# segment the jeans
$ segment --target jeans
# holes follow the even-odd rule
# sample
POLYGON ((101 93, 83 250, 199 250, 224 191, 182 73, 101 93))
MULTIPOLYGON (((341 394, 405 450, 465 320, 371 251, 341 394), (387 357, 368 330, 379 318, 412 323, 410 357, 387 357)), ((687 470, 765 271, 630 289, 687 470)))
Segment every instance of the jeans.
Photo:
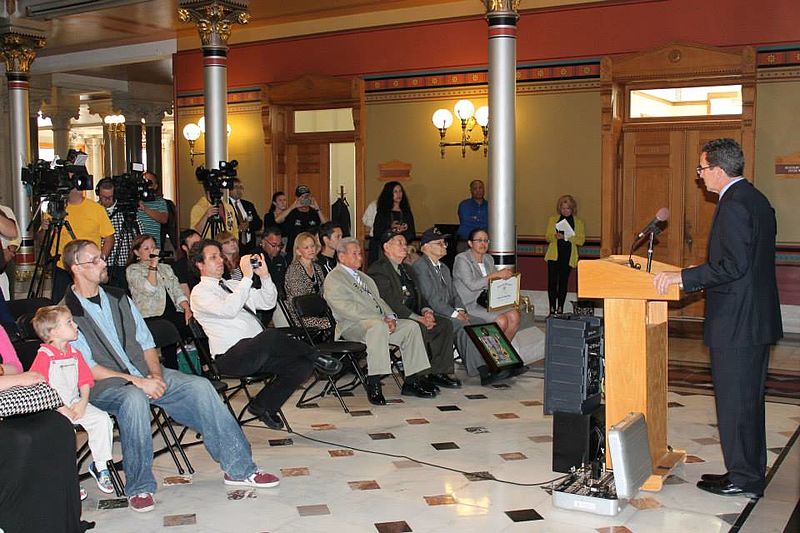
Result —
POLYGON ((204 444, 211 456, 232 479, 241 480, 253 474, 257 469, 252 459, 250 446, 237 422, 224 405, 210 382, 205 378, 186 375, 174 370, 163 368, 163 378, 167 386, 165 394, 156 400, 149 400, 142 390, 131 384, 107 389, 91 401, 95 406, 115 416, 118 421, 126 480, 125 493, 130 496, 146 492, 155 493, 157 484, 152 471, 153 450, 150 403, 161 407, 176 421, 203 435, 204 444))

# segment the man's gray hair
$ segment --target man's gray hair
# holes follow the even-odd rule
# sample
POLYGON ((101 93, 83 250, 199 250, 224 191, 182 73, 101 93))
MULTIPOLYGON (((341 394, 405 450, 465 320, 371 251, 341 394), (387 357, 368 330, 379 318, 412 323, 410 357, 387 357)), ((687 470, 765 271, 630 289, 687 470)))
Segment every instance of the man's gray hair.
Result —
POLYGON ((357 238, 350 237, 346 237, 339 240, 336 246, 336 250, 337 254, 343 254, 347 252, 348 246, 352 245, 356 245, 361 247, 360 243, 357 238))
POLYGON ((62 260, 67 271, 72 275, 72 271, 71 267, 78 262, 77 256, 87 247, 91 245, 96 245, 93 241, 84 239, 77 239, 69 242, 65 247, 62 254, 62 260))

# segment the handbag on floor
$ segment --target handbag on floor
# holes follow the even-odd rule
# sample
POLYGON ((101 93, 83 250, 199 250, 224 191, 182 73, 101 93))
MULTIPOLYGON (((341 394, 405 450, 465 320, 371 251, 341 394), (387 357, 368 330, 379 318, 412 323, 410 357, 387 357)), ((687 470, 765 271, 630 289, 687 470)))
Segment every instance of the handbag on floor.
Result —
POLYGON ((5 390, 0 391, 0 418, 30 414, 42 411, 56 409, 64 404, 58 394, 48 383, 42 382, 31 385, 18 385, 5 390))

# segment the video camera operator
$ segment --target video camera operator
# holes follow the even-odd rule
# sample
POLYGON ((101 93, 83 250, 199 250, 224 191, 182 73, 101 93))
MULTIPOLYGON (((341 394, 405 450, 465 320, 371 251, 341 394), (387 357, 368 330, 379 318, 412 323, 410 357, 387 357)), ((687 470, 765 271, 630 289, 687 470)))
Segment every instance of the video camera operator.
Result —
POLYGON ((218 169, 207 169, 201 165, 196 171, 196 178, 202 183, 205 194, 195 203, 190 212, 190 227, 200 233, 202 237, 215 238, 218 231, 227 231, 235 235, 239 235, 238 223, 232 207, 229 203, 221 201, 225 190, 231 191, 234 187, 234 181, 230 178, 235 178, 237 174, 236 168, 238 164, 238 160, 231 160, 230 162, 220 161, 218 169), (211 232, 205 232, 208 226, 211 232))
POLYGON ((103 178, 97 183, 96 190, 99 204, 104 207, 115 231, 114 244, 106 260, 109 276, 108 284, 128 291, 128 286, 126 276, 126 262, 129 256, 134 238, 143 233, 141 224, 135 212, 128 212, 119 205, 115 196, 115 187, 113 178, 103 178))
POLYGON ((152 236, 155 241, 157 248, 162 249, 161 235, 162 231, 162 225, 168 222, 168 213, 166 201, 158 192, 158 179, 153 172, 147 171, 142 175, 147 182, 148 188, 152 193, 152 198, 145 200, 140 200, 138 204, 138 210, 137 217, 142 229, 141 233, 152 236))

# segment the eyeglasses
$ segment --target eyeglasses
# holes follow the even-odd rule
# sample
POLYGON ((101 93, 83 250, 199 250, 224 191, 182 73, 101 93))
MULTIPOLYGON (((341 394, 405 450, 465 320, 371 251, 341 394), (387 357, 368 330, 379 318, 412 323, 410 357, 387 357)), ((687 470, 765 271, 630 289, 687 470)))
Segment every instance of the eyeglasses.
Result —
POLYGON ((98 255, 87 261, 73 263, 76 265, 92 264, 97 265, 101 263, 105 263, 105 259, 102 255, 98 255))
POLYGON ((698 176, 705 170, 707 170, 716 167, 716 165, 709 165, 707 166, 697 166, 696 168, 696 172, 698 176))
POLYGON ((490 243, 490 240, 488 239, 473 239, 472 242, 479 243, 486 243, 486 244, 490 243))
POLYGON ((280 248, 284 247, 284 245, 282 242, 276 243, 271 242, 267 240, 268 241, 263 241, 267 244, 273 247, 280 248))

